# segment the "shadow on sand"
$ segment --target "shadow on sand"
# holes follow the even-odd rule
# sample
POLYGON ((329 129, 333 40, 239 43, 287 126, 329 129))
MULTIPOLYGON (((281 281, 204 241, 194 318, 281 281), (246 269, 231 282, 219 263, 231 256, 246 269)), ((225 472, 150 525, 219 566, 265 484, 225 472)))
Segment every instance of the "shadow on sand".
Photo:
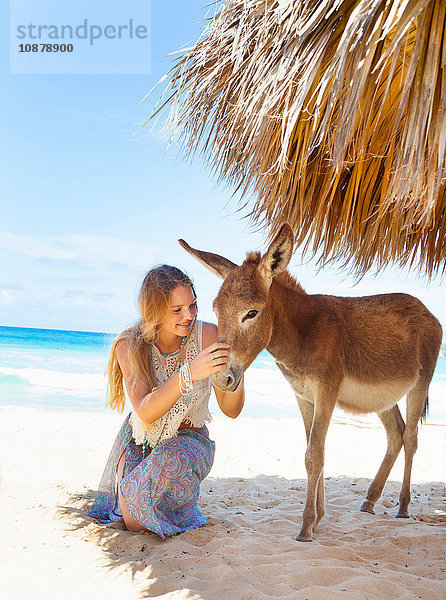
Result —
POLYGON ((317 587, 333 594, 347 590, 350 579, 365 581, 372 577, 373 581, 394 579, 403 595, 415 584, 430 592, 432 598, 438 597, 430 581, 437 581, 434 566, 438 560, 446 567, 439 537, 444 536, 446 521, 446 494, 443 482, 432 482, 412 487, 411 519, 395 519, 401 482, 388 481, 382 497, 376 505, 376 516, 360 513, 359 508, 371 480, 336 477, 326 479, 326 514, 319 526, 313 543, 303 544, 294 540, 300 524, 306 489, 306 481, 259 475, 250 479, 232 478, 209 478, 202 483, 200 506, 208 521, 208 525, 162 541, 155 533, 137 534, 126 531, 122 522, 102 526, 86 515, 96 495, 93 489, 72 495, 65 506, 58 507, 57 516, 75 536, 99 547, 102 558, 100 565, 112 571, 126 572, 135 585, 135 597, 196 598, 226 600, 314 597, 310 589, 317 587), (402 583, 398 573, 405 573, 406 583, 402 583), (279 586, 273 594, 271 586, 279 586))

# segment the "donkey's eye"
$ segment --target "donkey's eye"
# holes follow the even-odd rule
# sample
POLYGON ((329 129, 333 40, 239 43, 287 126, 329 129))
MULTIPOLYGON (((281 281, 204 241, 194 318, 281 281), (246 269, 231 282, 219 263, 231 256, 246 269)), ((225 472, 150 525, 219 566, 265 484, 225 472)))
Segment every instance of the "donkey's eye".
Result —
POLYGON ((251 310, 243 317, 242 322, 243 322, 246 320, 254 318, 257 315, 259 311, 254 309, 252 310, 251 310))

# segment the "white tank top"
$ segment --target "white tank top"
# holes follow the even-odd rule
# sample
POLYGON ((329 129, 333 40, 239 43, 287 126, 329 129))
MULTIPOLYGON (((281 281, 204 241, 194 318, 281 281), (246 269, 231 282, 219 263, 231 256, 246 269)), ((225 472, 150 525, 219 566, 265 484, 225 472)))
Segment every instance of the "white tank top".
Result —
MULTIPOLYGON (((203 427, 205 423, 211 421, 208 405, 210 394, 210 379, 206 379, 194 382, 192 390, 181 396, 167 413, 147 428, 138 416, 134 410, 131 414, 130 421, 133 431, 133 437, 138 445, 145 441, 149 446, 153 448, 162 442, 176 436, 180 425, 184 421, 194 427, 203 427)), ((152 365, 157 385, 160 386, 167 382, 174 374, 178 372, 182 365, 194 359, 202 349, 202 322, 197 320, 181 359, 177 362, 177 353, 165 356, 158 349, 155 344, 151 344, 152 365)))

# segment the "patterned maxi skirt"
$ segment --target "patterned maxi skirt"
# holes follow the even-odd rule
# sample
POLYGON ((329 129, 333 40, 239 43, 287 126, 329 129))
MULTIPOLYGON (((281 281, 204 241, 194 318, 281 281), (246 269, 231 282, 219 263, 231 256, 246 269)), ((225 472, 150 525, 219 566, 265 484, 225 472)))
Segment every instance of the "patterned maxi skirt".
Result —
POLYGON ((89 515, 102 523, 107 523, 122 520, 117 491, 117 466, 122 453, 125 452, 125 464, 120 489, 130 513, 136 521, 149 530, 159 535, 162 539, 207 524, 206 520, 197 506, 201 482, 210 471, 214 459, 215 443, 208 438, 208 431, 205 426, 198 431, 187 429, 179 430, 177 436, 160 444, 147 456, 143 458, 142 446, 136 444, 132 436, 132 428, 127 417, 118 434, 111 451, 99 487, 97 495, 89 515))

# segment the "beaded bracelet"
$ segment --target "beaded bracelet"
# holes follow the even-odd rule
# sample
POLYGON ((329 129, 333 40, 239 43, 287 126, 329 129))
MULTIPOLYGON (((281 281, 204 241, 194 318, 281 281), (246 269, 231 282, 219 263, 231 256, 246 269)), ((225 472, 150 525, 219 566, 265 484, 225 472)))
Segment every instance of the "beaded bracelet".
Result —
POLYGON ((179 370, 179 389, 181 396, 188 392, 192 390, 193 386, 192 377, 190 368, 189 363, 185 363, 179 370))

